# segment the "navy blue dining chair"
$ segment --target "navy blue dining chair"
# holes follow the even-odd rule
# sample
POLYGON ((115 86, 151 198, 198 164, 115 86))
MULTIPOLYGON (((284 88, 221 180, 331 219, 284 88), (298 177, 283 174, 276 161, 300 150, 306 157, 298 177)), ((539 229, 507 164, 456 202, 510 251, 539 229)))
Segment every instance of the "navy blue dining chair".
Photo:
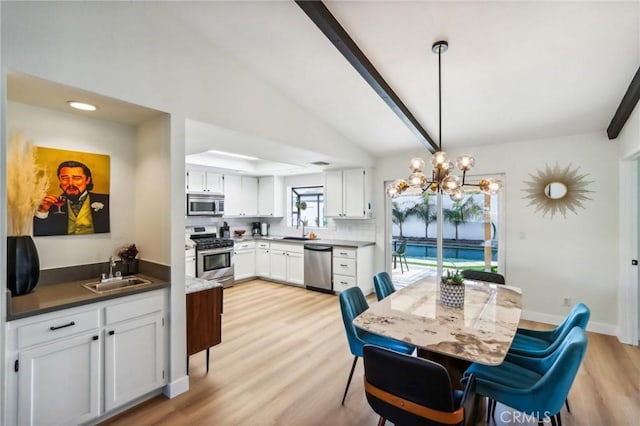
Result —
POLYGON ((358 358, 363 356, 363 348, 365 344, 371 344, 387 348, 405 354, 409 354, 416 350, 414 346, 359 329, 353 323, 354 319, 369 308, 367 301, 361 289, 357 286, 346 289, 340 293, 339 299, 342 317, 350 350, 354 358, 342 400, 341 404, 343 405, 351 382, 358 358))
POLYGON ((464 392, 453 388, 449 374, 443 366, 430 360, 410 356, 372 345, 365 345, 363 350, 365 395, 370 406, 380 417, 379 426, 384 424, 388 420, 397 425, 463 425, 473 399, 474 382, 473 377, 468 378, 464 392))
POLYGON ((484 396, 538 419, 539 425, 543 425, 543 420, 550 416, 553 425, 561 425, 561 419, 560 412, 573 383, 587 348, 587 340, 586 333, 581 327, 574 327, 556 350, 546 357, 540 358, 532 358, 508 354, 503 363, 497 366, 488 366, 474 363, 464 372, 463 383, 470 376, 475 376, 476 390, 477 394, 484 396))
POLYGON ((391 276, 386 272, 380 272, 373 276, 374 287, 377 299, 379 301, 383 299, 394 292, 395 292, 395 288, 392 281, 391 276))

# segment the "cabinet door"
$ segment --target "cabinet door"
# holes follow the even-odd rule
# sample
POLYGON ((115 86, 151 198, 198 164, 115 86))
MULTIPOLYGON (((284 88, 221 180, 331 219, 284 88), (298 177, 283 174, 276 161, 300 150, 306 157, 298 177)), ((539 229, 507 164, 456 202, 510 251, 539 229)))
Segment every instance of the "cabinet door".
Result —
POLYGON ((223 193, 223 182, 221 173, 210 172, 206 172, 205 177, 206 184, 205 185, 205 191, 209 192, 218 193, 223 193))
POLYGON ((243 197, 242 190, 242 177, 238 175, 224 175, 224 184, 225 206, 225 216, 236 216, 241 214, 242 210, 243 197))
POLYGON ((256 275, 262 277, 267 278, 271 278, 270 269, 270 256, 269 249, 256 249, 256 275))
POLYGON ((286 281, 287 277, 286 253, 284 251, 271 248, 270 253, 270 270, 271 278, 277 280, 286 281))
POLYGON ((354 169, 352 170, 343 170, 343 215, 347 217, 365 217, 365 177, 363 169, 354 169))
POLYGON ((96 332, 19 352, 18 391, 18 425, 73 424, 85 423, 100 414, 100 372, 101 355, 99 333, 97 329, 96 332))
POLYGON ((261 216, 274 216, 274 199, 275 201, 274 192, 275 189, 274 184, 274 176, 268 176, 266 177, 260 177, 258 180, 258 214, 261 216))
POLYGON ((291 252, 287 252, 287 281, 291 283, 300 285, 304 285, 304 262, 302 253, 291 252))
POLYGON ((325 216, 332 217, 342 216, 343 210, 342 206, 343 200, 342 171, 338 170, 339 171, 331 171, 325 172, 324 200, 325 216))
POLYGON ((258 216, 258 180, 256 177, 248 176, 242 176, 242 191, 243 209, 242 214, 246 216, 258 216))
POLYGON ((137 319, 123 322, 105 327, 105 365, 104 369, 105 377, 105 410, 110 410, 160 387, 166 383, 164 376, 164 355, 165 351, 162 315, 158 313, 137 319))
POLYGON ((244 249, 234 253, 234 279, 239 280, 248 278, 256 276, 255 269, 255 249, 244 249))
POLYGON ((187 192, 205 192, 205 182, 206 176, 204 171, 194 170, 187 170, 187 192))

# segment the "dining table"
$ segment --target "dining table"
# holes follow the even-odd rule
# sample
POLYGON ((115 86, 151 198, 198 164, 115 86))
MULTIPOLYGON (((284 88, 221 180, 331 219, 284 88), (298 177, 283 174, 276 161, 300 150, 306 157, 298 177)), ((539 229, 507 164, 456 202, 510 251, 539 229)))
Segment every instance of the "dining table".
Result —
POLYGON ((440 300, 439 285, 432 279, 424 279, 400 289, 373 305, 353 320, 355 326, 364 330, 408 343, 417 347, 419 356, 433 360, 442 364, 449 370, 454 386, 458 383, 465 369, 473 362, 488 365, 500 365, 504 359, 515 335, 522 311, 522 290, 516 287, 479 281, 465 280, 464 306, 457 308, 443 305, 440 300))

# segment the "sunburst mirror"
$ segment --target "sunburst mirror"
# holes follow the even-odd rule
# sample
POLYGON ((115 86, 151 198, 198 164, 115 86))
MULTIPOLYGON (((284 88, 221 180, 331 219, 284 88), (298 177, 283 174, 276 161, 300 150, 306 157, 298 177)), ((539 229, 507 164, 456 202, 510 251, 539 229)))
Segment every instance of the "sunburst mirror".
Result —
POLYGON ((523 182, 529 187, 523 190, 527 195, 522 198, 530 200, 528 205, 535 205, 535 212, 542 211, 543 217, 550 213, 550 219, 557 213, 561 213, 565 218, 568 210, 578 215, 577 208, 586 209, 582 202, 592 199, 585 195, 594 191, 587 190, 587 186, 592 182, 584 179, 589 174, 580 174, 580 167, 572 168, 571 164, 563 168, 557 164, 552 168, 547 164, 543 171, 537 169, 535 174, 530 174, 531 180, 523 182))

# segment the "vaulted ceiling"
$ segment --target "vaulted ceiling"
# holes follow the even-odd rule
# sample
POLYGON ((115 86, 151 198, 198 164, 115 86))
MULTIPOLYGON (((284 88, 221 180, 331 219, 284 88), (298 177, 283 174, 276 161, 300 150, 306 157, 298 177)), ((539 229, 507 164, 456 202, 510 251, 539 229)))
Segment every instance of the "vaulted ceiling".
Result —
MULTIPOLYGON (((430 135, 438 136, 437 57, 430 49, 433 42, 443 39, 449 41, 449 51, 442 56, 442 136, 445 147, 501 143, 592 132, 605 132, 640 63, 640 6, 638 2, 521 2, 325 1, 326 6, 430 135)), ((420 146, 417 138, 342 56, 295 2, 244 2, 178 2, 165 4, 168 10, 207 40, 227 52, 273 86, 375 156, 420 146)))

